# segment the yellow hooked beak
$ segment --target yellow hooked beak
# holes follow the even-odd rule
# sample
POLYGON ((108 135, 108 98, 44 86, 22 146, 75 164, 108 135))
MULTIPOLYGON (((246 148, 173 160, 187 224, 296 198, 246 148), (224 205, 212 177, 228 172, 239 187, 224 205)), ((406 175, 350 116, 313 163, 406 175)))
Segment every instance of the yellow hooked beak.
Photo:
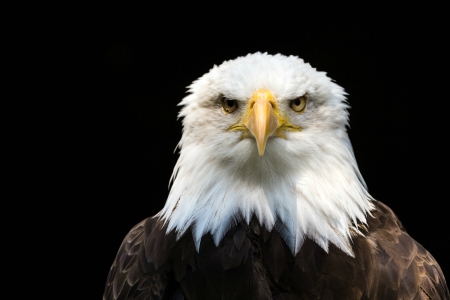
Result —
POLYGON ((277 136, 286 139, 284 132, 284 130, 295 131, 300 131, 302 127, 295 126, 290 123, 287 118, 278 108, 277 100, 271 92, 267 90, 260 89, 254 92, 249 101, 248 107, 239 124, 236 124, 230 127, 229 130, 235 130, 244 131, 242 138, 245 138, 253 136, 256 140, 259 155, 263 156, 268 138, 272 136, 277 136))
POLYGON ((276 103, 272 93, 266 90, 257 90, 250 99, 249 106, 249 115, 247 120, 244 124, 256 140, 258 151, 261 157, 264 153, 266 144, 269 137, 277 130, 279 122, 274 112, 273 107, 276 103))

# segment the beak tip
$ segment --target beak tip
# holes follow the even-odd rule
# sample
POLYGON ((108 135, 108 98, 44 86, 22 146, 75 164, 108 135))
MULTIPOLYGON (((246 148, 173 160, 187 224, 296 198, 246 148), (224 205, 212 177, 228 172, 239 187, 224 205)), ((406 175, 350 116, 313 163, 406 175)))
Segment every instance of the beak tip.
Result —
POLYGON ((262 156, 264 155, 265 149, 266 148, 260 149, 258 146, 258 150, 259 156, 263 157, 262 156))

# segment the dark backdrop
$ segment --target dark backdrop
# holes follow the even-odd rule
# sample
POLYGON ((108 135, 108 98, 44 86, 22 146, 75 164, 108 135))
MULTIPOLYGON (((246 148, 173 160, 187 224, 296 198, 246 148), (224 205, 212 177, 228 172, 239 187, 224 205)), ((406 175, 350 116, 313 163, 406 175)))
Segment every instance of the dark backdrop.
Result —
POLYGON ((448 100, 443 96, 445 68, 440 41, 445 36, 434 18, 434 8, 391 11, 372 8, 369 12, 362 8, 354 9, 337 7, 323 7, 319 12, 301 11, 289 17, 270 18, 270 9, 266 15, 228 16, 205 15, 194 17, 163 13, 151 7, 121 8, 101 10, 82 38, 83 52, 88 55, 80 71, 81 87, 83 91, 79 133, 81 139, 78 187, 81 193, 79 198, 87 210, 80 222, 89 227, 89 257, 95 259, 94 284, 102 294, 109 268, 124 237, 133 225, 159 211, 164 205, 168 192, 169 179, 178 156, 174 150, 181 136, 181 122, 177 119, 178 103, 186 94, 186 86, 206 72, 215 64, 257 51, 299 56, 319 70, 324 71, 348 92, 351 107, 349 133, 360 169, 373 196, 387 204, 395 211, 411 235, 434 254, 448 278, 450 271, 447 212, 444 206, 449 200, 445 190, 448 179, 445 141, 448 137, 448 125, 444 103, 448 100))

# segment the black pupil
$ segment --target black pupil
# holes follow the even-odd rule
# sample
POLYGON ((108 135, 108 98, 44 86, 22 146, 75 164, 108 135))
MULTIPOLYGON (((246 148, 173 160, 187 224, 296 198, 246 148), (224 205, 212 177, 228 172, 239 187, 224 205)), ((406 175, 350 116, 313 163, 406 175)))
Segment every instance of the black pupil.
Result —
POLYGON ((297 98, 294 102, 296 106, 300 105, 300 99, 297 98))
POLYGON ((226 100, 227 102, 227 106, 232 107, 234 106, 234 100, 226 100))

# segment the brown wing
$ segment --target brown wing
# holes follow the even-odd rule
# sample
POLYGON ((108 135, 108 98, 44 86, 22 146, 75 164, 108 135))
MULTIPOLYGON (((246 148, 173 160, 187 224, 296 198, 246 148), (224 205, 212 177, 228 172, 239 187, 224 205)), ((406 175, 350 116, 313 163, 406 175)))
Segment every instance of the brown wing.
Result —
POLYGON ((306 239, 299 253, 294 257, 278 233, 274 230, 267 241, 263 246, 263 261, 272 284, 271 288, 274 299, 450 299, 449 292, 443 273, 434 258, 418 243, 408 235, 395 215, 389 208, 380 202, 374 202, 373 218, 369 217, 368 226, 365 236, 357 235, 353 236, 353 248, 355 257, 348 256, 335 246, 330 244, 328 254, 312 240, 306 239))
POLYGON ((121 299, 162 299, 175 298, 184 299, 182 295, 176 295, 180 293, 170 279, 171 265, 164 259, 165 255, 161 255, 161 251, 155 250, 155 248, 161 248, 160 243, 156 246, 154 242, 161 233, 160 230, 154 230, 156 221, 152 218, 148 218, 135 226, 128 234, 125 238, 120 247, 116 257, 111 267, 107 280, 103 297, 104 300, 121 299))
POLYGON ((441 269, 436 261, 433 257, 426 249, 407 234, 399 220, 389 207, 378 201, 379 202, 375 202, 376 209, 373 213, 375 218, 369 220, 369 228, 368 239, 376 244, 374 258, 376 266, 375 269, 378 270, 378 284, 373 291, 379 298, 396 293, 398 299, 450 299, 449 292, 444 276, 441 269))
POLYGON ((167 228, 158 220, 149 218, 134 227, 123 241, 109 274, 106 285, 103 299, 207 299, 270 299, 270 291, 265 278, 264 268, 261 263, 260 254, 257 245, 259 226, 252 229, 244 223, 240 223, 229 230, 217 247, 210 234, 205 235, 202 240, 199 253, 197 253, 190 229, 177 241, 175 232, 166 233, 167 228))

